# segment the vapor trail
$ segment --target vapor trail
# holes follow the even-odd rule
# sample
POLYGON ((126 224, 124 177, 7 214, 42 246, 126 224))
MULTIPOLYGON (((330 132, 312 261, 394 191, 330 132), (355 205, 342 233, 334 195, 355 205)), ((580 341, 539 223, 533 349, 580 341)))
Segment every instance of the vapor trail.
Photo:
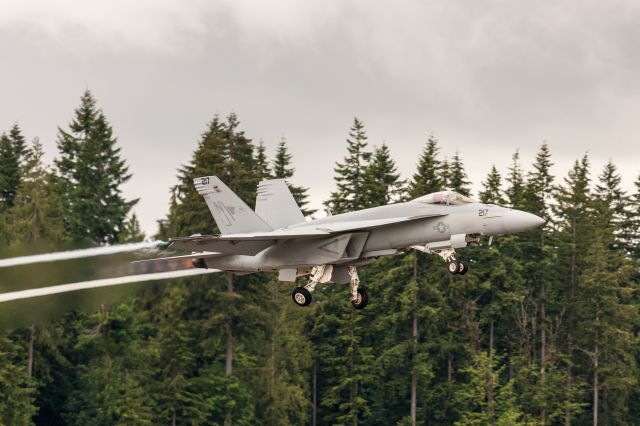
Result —
POLYGON ((93 248, 59 252, 10 258, 4 259, 0 259, 0 268, 16 266, 37 263, 49 262, 97 256, 114 254, 118 253, 134 251, 147 248, 155 248, 161 246, 166 243, 160 241, 151 241, 145 242, 123 244, 93 248))
POLYGON ((211 269, 188 269, 176 271, 147 274, 132 275, 119 277, 65 284, 47 287, 4 293, 0 293, 0 303, 22 299, 37 297, 81 290, 140 282, 153 281, 174 278, 178 278, 220 272, 219 270, 211 269))

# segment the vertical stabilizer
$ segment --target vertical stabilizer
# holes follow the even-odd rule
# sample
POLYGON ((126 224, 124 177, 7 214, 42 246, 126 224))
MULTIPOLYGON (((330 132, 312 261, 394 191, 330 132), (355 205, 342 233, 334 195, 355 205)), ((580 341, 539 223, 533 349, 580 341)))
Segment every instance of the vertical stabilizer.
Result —
POLYGON ((244 233, 269 231, 273 229, 264 221, 216 176, 194 178, 194 183, 197 191, 203 196, 208 207, 219 229, 222 234, 233 233, 244 233))
POLYGON ((294 198, 284 179, 262 180, 258 186, 256 202, 256 214, 274 229, 283 228, 287 226, 300 223, 305 222, 304 216, 294 198))

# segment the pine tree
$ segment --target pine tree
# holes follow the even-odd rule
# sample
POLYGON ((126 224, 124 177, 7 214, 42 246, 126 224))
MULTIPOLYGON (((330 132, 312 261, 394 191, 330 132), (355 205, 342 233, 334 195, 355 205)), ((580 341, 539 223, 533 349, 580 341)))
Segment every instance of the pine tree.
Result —
MULTIPOLYGON (((209 125, 193 155, 191 162, 179 169, 179 183, 173 188, 170 210, 166 222, 162 223, 161 230, 169 235, 188 235, 192 233, 209 233, 216 229, 212 217, 200 195, 194 190, 193 179, 199 176, 216 175, 250 206, 254 205, 258 180, 256 173, 256 161, 253 144, 238 127, 240 123, 236 114, 231 113, 223 123, 216 115, 209 125)), ((226 290, 210 284, 215 278, 190 279, 191 286, 195 289, 198 283, 202 284, 209 283, 207 292, 198 299, 212 297, 223 300, 217 304, 217 313, 214 317, 216 326, 219 330, 216 335, 224 349, 222 366, 217 363, 211 368, 221 368, 224 376, 217 379, 209 377, 206 381, 223 387, 227 384, 234 387, 239 382, 233 369, 238 367, 237 357, 244 353, 237 346, 241 340, 247 324, 255 324, 252 319, 259 319, 247 301, 247 296, 253 293, 246 287, 254 277, 235 279, 232 273, 228 272, 224 277, 226 290)), ((237 406, 246 391, 240 386, 238 393, 229 393, 225 400, 216 402, 216 407, 222 408, 224 424, 251 422, 242 420, 248 416, 244 407, 237 406)), ((186 392, 184 397, 190 399, 191 386, 181 378, 175 391, 186 392)), ((210 326, 198 325, 199 329, 210 330, 210 326)), ((206 312, 210 312, 211 306, 206 306, 206 312)), ((180 414, 176 408, 174 412, 176 416, 180 414)))
POLYGON ((87 316, 81 324, 85 328, 80 330, 75 348, 78 376, 75 388, 70 390, 66 404, 66 423, 74 425, 97 424, 135 424, 146 425, 157 424, 153 415, 154 401, 148 385, 154 371, 156 354, 144 337, 148 330, 145 324, 146 312, 137 312, 133 301, 129 300, 110 309, 103 305, 98 312, 87 316))
POLYGON ((471 192, 469 187, 470 183, 467 179, 467 177, 462 160, 458 151, 457 150, 452 159, 449 169, 449 174, 448 183, 450 188, 455 191, 461 194, 466 196, 470 196, 471 192))
POLYGON ((0 137, 0 214, 4 214, 13 206, 18 186, 20 182, 21 172, 21 151, 19 146, 16 146, 12 138, 3 133, 0 137))
POLYGON ((639 175, 634 184, 635 188, 634 193, 628 198, 627 216, 624 225, 621 237, 626 250, 634 261, 639 262, 640 260, 640 177, 639 175))
MULTIPOLYGON (((249 206, 253 207, 255 203, 256 191, 257 185, 259 181, 254 172, 255 170, 254 147, 251 140, 245 136, 244 131, 239 130, 240 121, 235 113, 229 113, 226 123, 222 130, 226 142, 224 147, 225 161, 222 175, 218 175, 239 197, 246 201, 249 206)), ((200 164, 196 161, 196 173, 200 164)))
POLYGON ((18 123, 16 121, 9 131, 8 136, 12 143, 15 151, 20 159, 22 160, 24 155, 26 154, 27 149, 27 145, 26 140, 18 123))
POLYGON ((500 174, 495 165, 493 165, 490 172, 487 176, 486 180, 482 183, 483 185, 483 190, 479 194, 481 202, 485 203, 501 205, 504 204, 503 192, 502 188, 502 179, 500 174))
POLYGON ((26 364, 24 355, 16 344, 5 335, 0 335, 0 424, 7 425, 26 425, 32 423, 32 418, 37 411, 34 401, 36 392, 36 385, 33 380, 29 378, 26 369, 26 364))
POLYGON ((625 192, 621 187, 621 177, 616 167, 610 160, 604 167, 601 173, 598 177, 598 182, 595 188, 595 194, 607 207, 612 212, 609 217, 611 222, 609 225, 615 229, 616 235, 616 239, 612 242, 611 249, 616 250, 625 249, 628 243, 625 238, 625 234, 627 222, 630 215, 628 209, 628 198, 625 192))
POLYGON ((563 335, 566 372, 564 407, 564 422, 570 422, 580 411, 574 399, 577 383, 574 366, 574 359, 576 347, 576 312, 577 294, 582 272, 586 266, 585 254, 593 231, 592 213, 589 209, 590 201, 590 191, 589 160, 586 154, 580 161, 576 160, 564 181, 564 185, 557 187, 555 197, 558 203, 554 207, 554 214, 558 219, 559 225, 562 231, 558 236, 559 242, 564 249, 558 255, 558 263, 555 267, 561 278, 557 284, 557 290, 562 301, 564 313, 564 324, 563 335))
POLYGON ((145 234, 141 229, 140 224, 137 217, 135 213, 132 213, 126 220, 123 225, 123 229, 120 238, 120 242, 125 243, 139 242, 145 240, 145 234))
MULTIPOLYGON (((9 219, 7 215, 9 209, 13 206, 16 194, 21 178, 23 172, 22 168, 26 149, 25 143, 25 139, 18 124, 14 123, 8 134, 4 133, 0 136, 0 222, 4 222, 4 226, 8 226, 9 219)), ((0 238, 2 233, 0 228, 0 238)))
POLYGON ((517 149, 512 158, 512 163, 509 168, 509 172, 506 179, 509 185, 505 192, 506 192, 507 200, 510 207, 515 208, 521 208, 523 204, 524 194, 524 181, 523 172, 521 168, 519 151, 517 149))
POLYGON ((449 159, 445 156, 444 160, 441 162, 439 170, 440 176, 440 181, 441 179, 443 189, 451 189, 451 183, 450 181, 451 177, 451 169, 449 159))
POLYGON ((314 336, 319 337, 316 350, 322 363, 320 372, 323 378, 323 386, 324 390, 321 394, 321 400, 323 424, 342 424, 357 425, 370 415, 370 407, 364 393, 367 386, 373 384, 375 376, 372 349, 363 340, 362 332, 366 329, 364 317, 334 298, 329 306, 319 312, 313 332, 314 336))
POLYGON ((292 156, 288 151, 288 149, 284 136, 277 146, 276 153, 272 166, 273 174, 273 178, 287 180, 287 184, 295 200, 305 216, 308 216, 314 214, 316 210, 309 209, 307 206, 309 202, 308 199, 308 188, 293 185, 289 180, 294 176, 295 170, 291 164, 292 156))
POLYGON ((64 209, 60 198, 54 187, 53 175, 47 169, 42 161, 43 153, 42 146, 36 137, 31 147, 27 150, 23 177, 17 190, 15 205, 11 211, 12 222, 11 227, 11 233, 15 242, 22 243, 35 243, 43 241, 56 243, 68 239, 60 219, 64 214, 64 209))
POLYGON ((191 235, 197 233, 206 233, 215 232, 217 228, 209 211, 201 196, 196 191, 193 183, 193 179, 200 176, 220 175, 226 161, 224 128, 224 124, 216 114, 213 119, 209 122, 206 129, 201 138, 189 164, 181 166, 178 170, 178 184, 171 189, 171 196, 169 212, 167 219, 160 223, 158 238, 168 238, 183 235, 191 235))
POLYGON ((271 172, 268 160, 266 153, 266 149, 263 141, 261 139, 256 149, 255 163, 256 165, 256 174, 260 181, 262 180, 271 178, 271 172))
MULTIPOLYGON (((555 375, 560 370, 557 360, 548 356, 558 351, 556 347, 550 347, 549 332, 553 327, 553 323, 558 320, 557 313, 550 321, 547 317, 547 288, 553 285, 555 277, 551 272, 553 268, 554 249, 548 240, 549 226, 544 226, 531 231, 520 237, 521 241, 526 240, 526 244, 522 248, 522 254, 529 260, 524 264, 523 273, 526 287, 537 289, 536 301, 531 294, 526 296, 533 298, 539 318, 538 324, 540 341, 539 348, 539 372, 536 383, 530 383, 535 395, 533 399, 538 405, 540 420, 543 424, 547 422, 549 408, 555 404, 554 398, 559 389, 550 386, 547 371, 551 370, 555 375)), ((552 165, 550 152, 545 141, 536 156, 533 166, 533 170, 529 172, 522 194, 522 208, 549 221, 552 216, 549 204, 552 196, 554 178, 550 173, 552 165)), ((517 188, 518 183, 510 188, 517 188)), ((519 180, 515 176, 514 183, 519 180)), ((512 194, 518 193, 518 188, 512 194)), ((514 164, 514 171, 518 165, 514 164)), ((537 314, 532 312, 532 317, 537 314)))
POLYGON ((367 203, 366 207, 374 207, 386 205, 399 201, 403 198, 404 188, 405 183, 400 177, 395 162, 391 157, 389 149, 387 145, 383 143, 381 147, 375 147, 370 163, 366 167, 364 171, 364 182, 365 198, 367 203))
POLYGON ((217 115, 208 123, 189 164, 181 166, 178 171, 178 184, 172 188, 169 212, 167 219, 161 222, 158 237, 165 238, 198 233, 209 233, 216 232, 217 228, 209 210, 202 198, 195 189, 192 179, 202 176, 217 176, 249 206, 254 206, 258 180, 252 142, 238 129, 239 123, 237 115, 232 113, 224 123, 217 115))
POLYGON ((125 162, 121 157, 113 131, 104 114, 96 105, 96 100, 88 89, 81 98, 81 104, 75 111, 75 116, 69 125, 69 131, 59 128, 58 141, 59 155, 55 162, 59 176, 59 190, 68 213, 64 217, 66 230, 76 241, 89 240, 97 244, 113 243, 118 242, 128 213, 138 200, 126 201, 123 197, 121 188, 131 177, 125 162))
POLYGON ((416 198, 434 192, 442 190, 447 184, 448 178, 441 174, 441 165, 437 158, 439 152, 438 141, 432 133, 428 138, 425 146, 419 160, 416 172, 413 176, 409 190, 409 194, 410 198, 416 198))
MULTIPOLYGON (((577 283, 575 308, 576 328, 581 333, 576 333, 576 346, 579 350, 576 355, 576 364, 584 366, 591 391, 591 411, 593 424, 598 424, 599 420, 606 424, 621 424, 627 416, 626 410, 629 405, 628 395, 637 382, 637 368, 633 360, 634 330, 638 323, 637 307, 633 306, 629 297, 633 290, 626 285, 619 253, 610 249, 614 243, 616 230, 621 225, 613 220, 617 213, 615 199, 611 192, 607 191, 601 196, 597 196, 590 203, 593 209, 591 220, 592 225, 584 259, 585 266, 577 283)), ((611 168, 609 164, 600 179, 602 183, 610 182, 605 178, 610 175, 611 168)))
POLYGON ((332 192, 330 198, 325 203, 325 207, 333 214, 338 214, 365 208, 367 204, 364 189, 365 181, 364 170, 370 159, 371 153, 367 151, 367 138, 363 123, 356 117, 350 131, 347 141, 347 149, 348 153, 342 163, 337 162, 334 170, 336 174, 334 178, 336 185, 336 191, 332 192))
MULTIPOLYGON (((526 210, 548 220, 550 219, 549 208, 549 201, 552 197, 552 193, 554 177, 551 173, 551 168, 553 165, 547 143, 544 142, 536 156, 533 166, 533 171, 529 172, 523 195, 523 203, 526 210)), ((514 163, 511 170, 511 201, 517 202, 520 182, 518 175, 520 173, 517 159, 514 154, 514 163)))

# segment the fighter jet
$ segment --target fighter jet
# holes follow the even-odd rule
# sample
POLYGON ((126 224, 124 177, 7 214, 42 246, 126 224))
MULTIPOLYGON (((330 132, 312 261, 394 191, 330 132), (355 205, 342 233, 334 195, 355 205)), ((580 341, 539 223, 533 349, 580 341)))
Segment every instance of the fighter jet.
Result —
POLYGON ((187 255, 151 260, 189 259, 195 267, 216 269, 241 274, 265 271, 278 272, 279 281, 294 282, 297 277, 309 276, 308 285, 295 287, 291 297, 298 306, 309 306, 316 285, 327 283, 349 283, 351 304, 356 309, 363 309, 368 303, 368 294, 358 278, 357 268, 368 264, 383 256, 393 255, 407 249, 414 249, 438 256, 444 260, 451 274, 465 275, 469 268, 468 263, 456 257, 456 250, 480 241, 481 236, 495 236, 531 230, 542 225, 545 221, 536 215, 491 204, 480 203, 453 191, 444 191, 428 194, 409 201, 310 220, 306 219, 294 199, 285 181, 281 179, 265 180, 258 184, 255 212, 216 176, 207 176, 194 179, 195 188, 203 197, 220 231, 218 235, 195 235, 170 239, 169 248, 193 252, 187 255))

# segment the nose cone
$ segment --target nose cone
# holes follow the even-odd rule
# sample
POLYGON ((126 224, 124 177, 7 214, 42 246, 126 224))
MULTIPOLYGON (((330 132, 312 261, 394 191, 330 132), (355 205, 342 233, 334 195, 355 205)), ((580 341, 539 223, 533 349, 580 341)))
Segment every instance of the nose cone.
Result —
POLYGON ((510 234, 530 230, 538 227, 544 224, 545 220, 533 214, 517 210, 510 210, 505 213, 503 218, 505 230, 510 234))

